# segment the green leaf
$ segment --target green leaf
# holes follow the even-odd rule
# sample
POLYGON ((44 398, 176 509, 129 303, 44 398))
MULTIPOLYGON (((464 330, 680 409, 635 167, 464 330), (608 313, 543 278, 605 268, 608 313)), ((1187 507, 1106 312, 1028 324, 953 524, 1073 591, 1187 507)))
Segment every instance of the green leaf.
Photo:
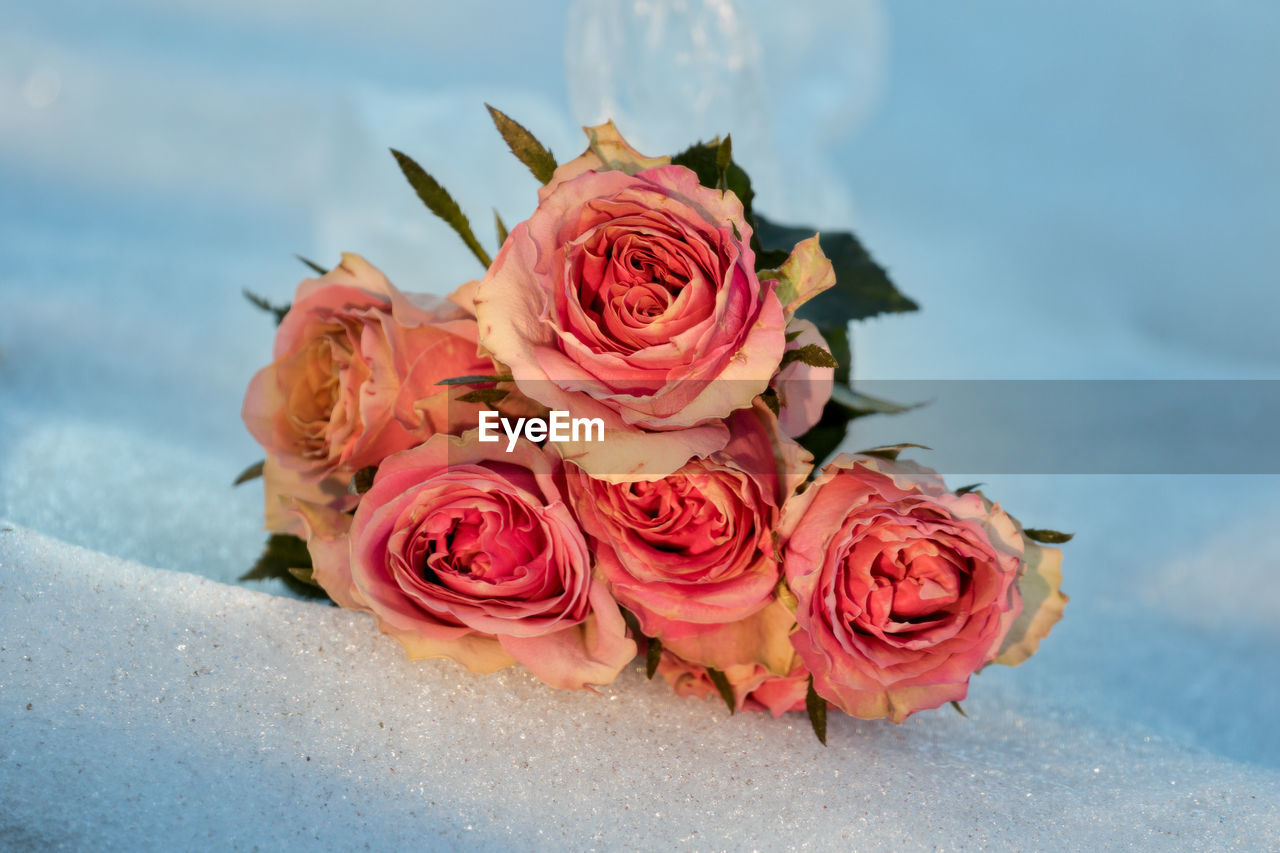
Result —
POLYGON ((814 734, 822 745, 827 746, 827 700, 819 695, 814 687, 812 674, 810 674, 805 701, 806 709, 814 734))
POLYGON ((252 292, 247 289, 242 289, 242 293, 249 302, 261 310, 269 312, 275 315, 277 325, 281 322, 290 309, 290 305, 286 304, 278 306, 271 304, 266 298, 252 292))
MULTIPOLYGON (((733 192, 743 205, 745 220, 755 228, 753 209, 754 194, 748 174, 739 166, 731 161, 723 170, 719 164, 723 143, 717 139, 709 143, 698 143, 671 158, 672 164, 689 168, 697 174, 699 182, 706 187, 727 189, 733 192), (724 187, 720 187, 722 171, 724 178, 724 187)), ((752 248, 758 248, 757 238, 753 233, 752 248)))
POLYGON ((304 256, 295 253, 294 257, 321 276, 325 275, 329 272, 325 268, 304 256))
POLYGON ((834 368, 839 366, 832 354, 817 344, 809 344, 797 349, 785 351, 780 363, 779 369, 783 368, 794 362, 801 362, 812 367, 834 368))
POLYGON ((951 701, 950 704, 954 709, 957 712, 963 717, 968 718, 967 713, 963 709, 959 702, 955 701, 951 701))
POLYGON ((472 385, 512 381, 512 375, 464 375, 440 380, 435 384, 448 386, 463 385, 472 385))
POLYGON ((959 488, 954 491, 957 496, 962 496, 978 490, 984 483, 974 483, 959 488))
POLYGON ((233 482, 232 486, 237 486, 254 479, 263 476, 264 461, 259 461, 249 466, 238 475, 233 482))
POLYGON ((485 389, 477 389, 461 395, 456 399, 460 402, 493 405, 503 400, 509 395, 508 391, 495 388, 489 388, 485 389))
POLYGON ((799 439, 799 443, 812 454, 815 464, 819 465, 832 455, 845 439, 847 434, 847 425, 852 418, 847 410, 832 401, 828 401, 825 406, 818 422, 799 439))
POLYGON ((795 341, 804 332, 801 330, 797 330, 785 334, 784 337, 785 342, 789 343, 795 341))
POLYGON ((451 226, 486 269, 491 265, 491 258, 479 243, 471 229, 469 222, 456 202, 444 188, 414 160, 396 149, 390 149, 407 180, 428 209, 451 226))
POLYGON ((924 403, 901 404, 856 391, 846 386, 837 384, 833 389, 832 399, 851 412, 854 417, 860 417, 873 414, 899 414, 921 407, 924 403))
POLYGON ((732 716, 736 712, 735 700, 732 687, 724 673, 719 670, 707 666, 706 670, 709 677, 721 697, 725 702, 732 716))
POLYGON ((367 466, 360 469, 354 473, 349 484, 349 491, 354 494, 362 495, 368 491, 372 486, 377 472, 377 466, 367 466))
POLYGON ((829 350, 838 364, 834 376, 834 381, 837 388, 847 387, 850 380, 852 365, 852 356, 849 338, 849 328, 847 323, 840 323, 835 325, 815 323, 828 345, 829 350))
POLYGON ((909 448, 917 448, 927 450, 932 449, 921 444, 911 443, 901 443, 899 444, 883 446, 859 451, 857 455, 870 456, 883 459, 890 461, 896 461, 902 451, 909 448))
MULTIPOLYGON (((832 397, 825 406, 818 422, 798 440, 813 455, 815 462, 821 464, 839 447, 847 435, 849 422, 858 418, 879 413, 896 413, 913 408, 920 404, 904 406, 857 393, 838 383, 834 386, 832 397)), ((899 451, 905 447, 914 445, 899 445, 899 451)), ((872 452, 871 455, 885 455, 872 452)))
POLYGON ((490 105, 485 104, 497 128, 513 154, 528 167, 535 177, 544 185, 550 181, 557 167, 557 163, 551 151, 544 146, 525 127, 490 105))
POLYGON ((661 641, 657 638, 647 638, 646 665, 646 672, 647 678, 652 679, 656 673, 661 659, 662 649, 661 641))
MULTIPOLYGON (((831 260, 836 276, 836 285, 805 303, 796 314, 815 323, 821 328, 842 326, 850 320, 858 320, 883 314, 918 310, 918 304, 896 289, 884 268, 877 263, 851 232, 828 232, 820 235, 820 244, 824 254, 831 260)), ((818 230, 805 226, 784 226, 757 215, 755 219, 756 232, 762 248, 756 259, 757 269, 780 268, 796 243, 813 235, 818 230)))
POLYGON ((1070 541, 1074 538, 1074 534, 1066 533, 1048 529, 1027 528, 1022 531, 1026 536, 1034 541, 1044 544, 1063 544, 1070 541))
POLYGON ((509 232, 496 208, 494 214, 495 226, 498 242, 500 249, 506 240, 509 232))
POLYGON ((272 534, 268 539, 262 555, 251 569, 238 578, 241 582, 273 579, 280 579, 292 591, 304 597, 316 599, 329 599, 328 595, 319 587, 311 583, 302 581, 295 572, 311 572, 313 568, 310 555, 305 542, 299 537, 287 534, 272 534))

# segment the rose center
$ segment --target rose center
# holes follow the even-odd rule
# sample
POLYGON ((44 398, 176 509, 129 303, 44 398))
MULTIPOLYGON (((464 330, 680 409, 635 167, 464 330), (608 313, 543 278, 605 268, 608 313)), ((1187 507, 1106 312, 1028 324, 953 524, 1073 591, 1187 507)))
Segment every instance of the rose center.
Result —
POLYGON ((965 594, 971 569, 967 560, 926 540, 918 540, 894 545, 884 545, 871 561, 868 572, 861 583, 854 581, 853 586, 865 585, 861 594, 852 589, 854 599, 865 603, 853 625, 897 632, 934 623, 947 617, 952 607, 965 594))

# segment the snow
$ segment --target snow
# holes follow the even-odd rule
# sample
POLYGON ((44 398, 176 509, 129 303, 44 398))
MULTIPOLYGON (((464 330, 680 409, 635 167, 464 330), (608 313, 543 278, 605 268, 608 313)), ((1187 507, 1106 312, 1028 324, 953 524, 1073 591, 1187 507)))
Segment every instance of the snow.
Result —
POLYGON ((634 667, 599 695, 553 691, 520 669, 480 678, 445 662, 410 663, 367 617, 103 556, 11 525, 0 534, 0 601, 7 615, 0 665, 0 724, 7 795, 0 809, 0 837, 14 846, 263 849, 316 842, 333 849, 611 849, 675 844, 695 848, 826 849, 1112 847, 1262 849, 1280 833, 1280 778, 1272 771, 1229 760, 1120 723, 1102 727, 1019 679, 982 677, 964 719, 951 712, 916 717, 902 727, 833 717, 827 749, 815 743, 802 714, 778 722, 761 714, 732 716, 714 702, 677 699, 634 667))

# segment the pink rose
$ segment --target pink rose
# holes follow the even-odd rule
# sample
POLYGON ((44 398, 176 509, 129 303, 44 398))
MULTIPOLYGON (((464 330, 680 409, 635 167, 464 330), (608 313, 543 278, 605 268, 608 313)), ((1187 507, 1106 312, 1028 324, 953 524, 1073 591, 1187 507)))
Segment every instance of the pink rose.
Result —
POLYGON ((730 437, 722 420, 764 391, 782 356, 784 316, 772 281, 761 282, 755 273, 750 230, 736 196, 701 186, 692 170, 668 164, 635 172, 588 170, 554 184, 530 218, 513 229, 479 287, 475 298, 482 344, 510 370, 520 391, 550 408, 605 421, 605 441, 566 444, 561 451, 595 477, 640 479, 668 475, 689 459, 722 449, 730 437))
POLYGON ((573 689, 611 682, 636 653, 620 612, 604 583, 593 578, 591 554, 557 484, 560 464, 556 456, 524 441, 509 453, 497 444, 477 442, 473 432, 462 438, 438 434, 419 447, 392 455, 381 463, 372 488, 364 494, 346 533, 339 513, 302 506, 317 580, 339 603, 373 612, 382 630, 400 641, 411 658, 448 657, 476 672, 487 672, 519 661, 551 686, 573 689))
POLYGON ((592 478, 570 463, 566 468, 569 490, 576 510, 597 556, 598 566, 618 601, 636 615, 646 636, 669 637, 706 633, 721 624, 746 618, 770 602, 780 574, 773 540, 783 503, 810 471, 808 452, 779 432, 776 418, 759 402, 754 408, 735 411, 728 424, 733 437, 725 448, 701 459, 693 459, 662 480, 614 484, 592 478))
POLYGON ((936 473, 913 464, 845 454, 836 458, 810 486, 787 503, 780 531, 785 540, 784 576, 796 600, 797 631, 790 640, 813 675, 816 691, 851 715, 866 719, 885 717, 899 723, 912 713, 965 697, 970 674, 995 658, 1023 607, 1016 583, 1026 550, 1019 526, 999 508, 975 493, 960 496, 949 493, 936 473))
MULTIPOLYGON (((789 711, 804 710, 809 676, 802 663, 797 659, 793 668, 785 675, 776 675, 760 664, 742 664, 729 667, 722 672, 733 692, 736 711, 768 711, 776 718, 789 711)), ((656 671, 664 677, 677 695, 700 697, 719 696, 719 692, 711 678, 706 667, 687 661, 668 651, 663 651, 656 671)))
POLYGON ((279 517, 278 495, 295 496, 313 502, 341 503, 352 474, 394 452, 414 446, 434 433, 456 431, 474 426, 479 407, 453 399, 466 391, 435 385, 441 378, 493 372, 492 362, 477 355, 477 329, 474 320, 458 305, 429 296, 405 294, 394 288, 381 273, 355 254, 344 254, 340 265, 319 279, 302 281, 275 337, 274 362, 254 376, 246 394, 242 415, 249 430, 267 452, 266 486, 268 523, 279 517))

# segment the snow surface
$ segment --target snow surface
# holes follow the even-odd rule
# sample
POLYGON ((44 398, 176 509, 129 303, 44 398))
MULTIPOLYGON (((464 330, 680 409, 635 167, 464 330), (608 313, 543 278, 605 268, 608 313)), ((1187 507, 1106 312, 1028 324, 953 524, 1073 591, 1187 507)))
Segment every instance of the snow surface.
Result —
MULTIPOLYGON (((237 417, 245 383, 269 355, 271 323, 244 303, 241 286, 285 302, 302 271, 291 251, 329 262, 341 248, 364 252, 405 288, 444 292, 479 270, 447 230, 422 212, 383 149, 392 144, 414 154, 451 187, 488 245, 489 204, 511 224, 528 212, 535 185, 488 126, 484 99, 524 121, 562 157, 581 147, 572 125, 590 88, 566 92, 561 64, 565 6, 369 3, 358 20, 340 3, 82 4, 55 0, 8 9, 0 46, 0 792, 0 848, 446 848, 933 849, 1280 849, 1280 483, 1275 476, 971 476, 1028 524, 1076 531, 1065 562, 1068 615, 1029 663, 976 676, 963 718, 947 710, 916 716, 900 727, 833 717, 829 749, 816 745, 803 717, 728 716, 716 703, 681 699, 632 670, 598 696, 552 692, 519 669, 477 678, 446 662, 411 664, 362 616, 233 584, 261 549, 260 491, 228 482, 260 454, 237 417), (424 51, 422 32, 450 33, 424 51)), ((745 3, 773 70, 734 146, 757 178, 758 206, 784 220, 855 226, 925 312, 863 324, 855 341, 861 378, 1277 378, 1275 269, 1280 268, 1280 115, 1274 104, 1276 7, 1257 3, 1228 15, 1191 3, 983 3, 956 10, 821 2, 799 17, 745 3)), ((945 425, 907 418, 859 424, 851 446, 906 439, 945 447, 945 425)), ((723 131, 719 112, 652 117, 644 130, 679 141, 723 131)), ((1177 442, 1180 424, 1168 423, 1151 440, 1177 442)))
POLYGON ((902 727, 833 717, 827 749, 816 743, 802 714, 778 722, 758 713, 731 717, 715 703, 676 699, 634 667, 598 695, 552 691, 521 669, 479 678, 446 662, 410 663, 367 617, 110 558, 14 527, 0 534, 0 601, 8 615, 0 660, 0 723, 7 794, 0 808, 0 841, 15 847, 85 847, 267 849, 316 841, 334 849, 599 849, 649 847, 897 850, 1042 847, 1264 849, 1280 834, 1280 779, 1274 771, 1251 767, 1119 724, 1103 727, 1015 679, 984 677, 964 719, 951 712, 914 718, 902 727))

